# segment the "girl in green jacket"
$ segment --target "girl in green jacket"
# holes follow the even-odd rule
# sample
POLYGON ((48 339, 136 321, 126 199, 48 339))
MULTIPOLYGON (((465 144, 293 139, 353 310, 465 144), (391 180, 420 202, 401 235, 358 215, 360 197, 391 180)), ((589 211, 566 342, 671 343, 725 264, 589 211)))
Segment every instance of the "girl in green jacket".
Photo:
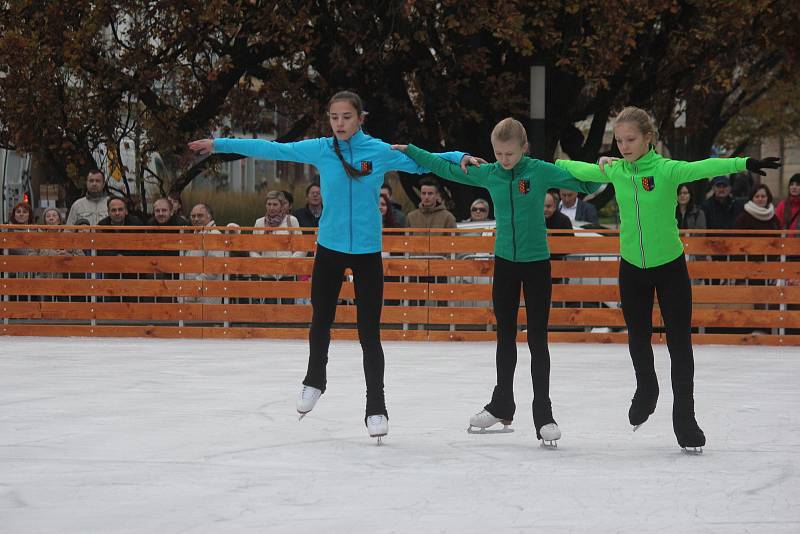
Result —
POLYGON ((599 185, 582 183, 554 165, 525 156, 528 149, 527 135, 521 123, 510 117, 499 122, 492 132, 491 139, 497 162, 470 168, 467 174, 457 165, 452 165, 413 145, 395 145, 418 163, 444 179, 488 189, 493 201, 496 221, 495 261, 492 291, 493 307, 497 322, 497 341, 496 360, 497 380, 491 401, 483 410, 470 418, 470 432, 474 426, 482 432, 500 421, 507 432, 515 412, 513 380, 517 359, 516 345, 517 315, 520 304, 520 288, 524 292, 527 317, 527 336, 531 357, 531 371, 534 392, 533 415, 537 438, 552 446, 562 435, 553 417, 549 392, 550 357, 547 341, 547 329, 552 288, 550 258, 546 237, 544 214, 544 198, 549 188, 565 188, 589 193, 598 189, 599 185))
POLYGON ((613 182, 620 211, 620 252, 619 287, 624 318, 628 329, 629 348, 637 384, 629 411, 629 420, 636 430, 654 412, 659 392, 651 342, 654 293, 657 297, 664 324, 671 361, 671 375, 674 400, 672 414, 674 431, 680 447, 698 452, 707 440, 695 420, 693 390, 694 361, 691 340, 692 297, 690 280, 674 214, 677 201, 675 193, 678 184, 745 170, 765 174, 761 169, 779 167, 778 158, 759 160, 751 158, 715 158, 692 162, 671 160, 658 155, 653 148, 658 135, 653 121, 647 112, 635 107, 626 107, 615 120, 614 136, 623 160, 600 160, 605 167, 582 162, 560 160, 555 163, 580 180, 599 183, 613 182))

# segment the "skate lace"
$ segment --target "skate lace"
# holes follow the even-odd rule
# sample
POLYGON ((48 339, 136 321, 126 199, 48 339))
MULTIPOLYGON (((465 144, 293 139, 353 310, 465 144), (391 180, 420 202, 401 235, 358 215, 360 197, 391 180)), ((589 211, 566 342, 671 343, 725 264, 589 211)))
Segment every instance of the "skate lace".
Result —
POLYGON ((308 386, 304 386, 302 391, 301 396, 305 401, 314 397, 314 388, 312 388, 308 386))
POLYGON ((377 426, 381 423, 382 419, 382 415, 374 415, 372 416, 368 416, 367 421, 368 425, 373 426, 377 426))
POLYGON ((475 417, 480 421, 484 421, 489 420, 494 418, 494 416, 486 410, 484 409, 477 413, 475 417))

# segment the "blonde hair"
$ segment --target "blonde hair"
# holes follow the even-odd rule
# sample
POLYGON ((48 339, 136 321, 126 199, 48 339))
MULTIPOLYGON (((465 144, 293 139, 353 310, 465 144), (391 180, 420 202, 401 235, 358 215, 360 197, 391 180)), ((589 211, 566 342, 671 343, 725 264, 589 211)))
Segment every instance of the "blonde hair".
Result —
POLYGON ((524 146, 527 142, 527 134, 525 129, 521 122, 513 118, 509 117, 497 123, 491 134, 491 139, 503 142, 514 140, 519 140, 520 146, 524 146))
POLYGON ((658 138, 658 132, 654 120, 650 114, 644 110, 640 108, 632 106, 627 106, 618 114, 614 122, 614 126, 623 122, 634 123, 643 135, 652 134, 651 144, 656 145, 658 138))
POLYGON ((269 190, 266 196, 266 200, 277 199, 280 203, 282 205, 288 204, 288 201, 285 196, 283 192, 275 190, 269 190))
POLYGON ((487 208, 487 210, 489 209, 489 205, 488 201, 482 198, 477 198, 471 203, 470 208, 472 208, 479 204, 481 204, 487 208))

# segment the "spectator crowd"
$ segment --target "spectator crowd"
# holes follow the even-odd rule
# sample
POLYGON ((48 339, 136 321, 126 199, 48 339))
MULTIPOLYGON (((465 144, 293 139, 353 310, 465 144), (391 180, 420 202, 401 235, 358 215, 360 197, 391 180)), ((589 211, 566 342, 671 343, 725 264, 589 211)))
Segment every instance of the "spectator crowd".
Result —
MULTIPOLYGON (((708 193, 696 199, 697 184, 681 184, 676 191, 677 202, 675 216, 679 229, 774 230, 800 228, 800 173, 790 177, 785 197, 778 202, 767 185, 756 183, 744 197, 734 197, 731 176, 718 176, 712 179, 708 193)), ((219 234, 212 207, 204 202, 193 206, 187 219, 181 212, 182 206, 179 195, 174 194, 155 200, 152 205, 152 216, 135 213, 126 199, 107 194, 105 177, 99 169, 93 169, 86 174, 84 196, 74 202, 65 218, 57 208, 47 208, 41 215, 41 223, 50 226, 67 225, 110 226, 109 232, 124 233, 125 226, 148 226, 150 232, 165 231, 173 227, 193 226, 199 234, 219 234)), ((387 183, 383 185, 376 209, 381 212, 384 228, 457 228, 456 217, 447 208, 441 184, 434 178, 426 175, 418 184, 420 202, 416 208, 406 213, 394 199, 392 187, 387 183)), ((286 191, 269 191, 266 195, 264 216, 254 221, 254 233, 301 234, 300 228, 318 227, 324 207, 319 184, 313 183, 307 186, 304 206, 292 210, 292 195, 286 191)), ((550 190, 544 201, 544 217, 548 230, 569 229, 582 223, 599 224, 598 209, 572 190, 550 190)), ((470 205, 469 217, 463 222, 478 227, 483 222, 491 221, 492 209, 490 202, 478 197, 470 205)), ((5 253, 17 255, 74 256, 89 254, 93 251, 56 249, 10 249, 5 253)), ((33 207, 26 203, 18 203, 12 211, 9 224, 27 225, 36 224, 33 207)), ((262 258, 302 257, 312 253, 281 251, 253 251, 230 254, 262 258)), ((149 252, 126 249, 114 250, 97 250, 96 255, 141 255, 149 252)), ((280 281, 296 279, 285 275, 266 273, 248 279, 280 281)), ((222 250, 185 251, 186 256, 223 256, 222 250)), ((205 273, 185 274, 185 280, 212 280, 221 276, 205 273)), ((220 298, 199 298, 195 301, 207 303, 221 302, 220 298)), ((239 233, 238 225, 231 223, 227 232, 239 233)), ((160 255, 178 255, 179 251, 160 251, 160 255)), ((276 302, 295 302, 291 298, 276 302)), ((170 278, 167 273, 157 278, 170 278)), ((307 276, 297 277, 304 281, 307 276)))

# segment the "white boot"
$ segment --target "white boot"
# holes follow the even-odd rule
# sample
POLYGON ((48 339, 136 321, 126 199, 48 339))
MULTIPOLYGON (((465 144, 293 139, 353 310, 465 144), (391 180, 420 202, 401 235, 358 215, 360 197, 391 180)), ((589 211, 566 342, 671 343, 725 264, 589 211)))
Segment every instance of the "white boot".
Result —
POLYGON ((468 428, 468 432, 473 433, 487 433, 487 429, 499 422, 503 423, 503 429, 488 431, 490 433, 512 432, 514 430, 509 428, 511 421, 502 420, 492 415, 491 413, 484 409, 480 412, 470 417, 470 425, 468 428), (477 428, 479 430, 473 430, 473 428, 477 428))
POLYGON ((379 414, 381 415, 372 415, 367 417, 366 425, 368 430, 369 436, 378 438, 378 444, 381 444, 381 438, 388 434, 388 420, 385 415, 379 414))
POLYGON ((542 440, 544 446, 557 447, 556 441, 561 438, 561 431, 556 423, 550 423, 543 426, 538 430, 542 440))
POLYGON ((314 408, 316 403, 322 394, 322 391, 313 387, 304 385, 298 395, 296 406, 301 419, 314 408))

